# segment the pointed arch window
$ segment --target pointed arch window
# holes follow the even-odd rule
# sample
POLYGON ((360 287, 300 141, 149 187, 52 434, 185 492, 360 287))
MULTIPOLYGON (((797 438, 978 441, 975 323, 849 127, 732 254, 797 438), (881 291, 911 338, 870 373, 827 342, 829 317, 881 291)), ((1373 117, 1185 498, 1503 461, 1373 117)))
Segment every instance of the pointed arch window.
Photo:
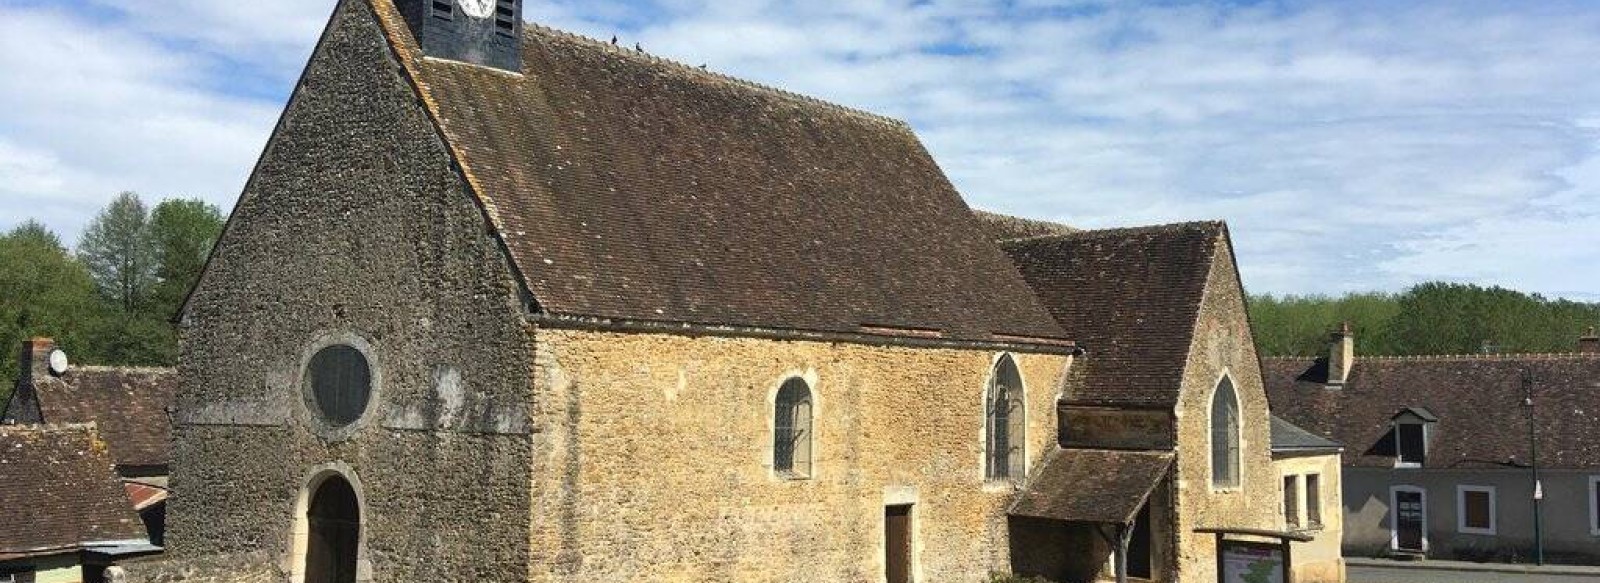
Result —
POLYGON ((1230 378, 1224 377, 1215 391, 1211 405, 1210 424, 1211 468, 1213 489, 1225 489, 1238 488, 1240 484, 1240 415, 1237 395, 1230 378))
POLYGON ((813 403, 810 389, 805 380, 798 378, 790 378, 781 386, 775 399, 773 449, 773 471, 782 476, 794 478, 810 477, 812 470, 812 415, 813 403))
POLYGON ((985 397, 985 479, 990 480, 1006 480, 1022 477, 1025 471, 1025 424, 1024 389, 1020 373, 1011 355, 1003 355, 995 365, 985 397))

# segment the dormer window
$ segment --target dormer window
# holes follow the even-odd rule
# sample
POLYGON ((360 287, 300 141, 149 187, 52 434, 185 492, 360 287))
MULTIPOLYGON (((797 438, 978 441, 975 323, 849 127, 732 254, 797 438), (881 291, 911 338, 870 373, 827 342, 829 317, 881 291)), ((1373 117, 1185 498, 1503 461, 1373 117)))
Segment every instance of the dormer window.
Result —
POLYGON ((430 11, 431 16, 443 20, 452 20, 454 16, 454 5, 452 1, 448 0, 432 0, 430 3, 431 6, 430 11))
POLYGON ((1401 468, 1419 468, 1424 467, 1428 453, 1428 446, 1432 424, 1437 422, 1438 418, 1425 408, 1413 407, 1402 410, 1392 418, 1395 449, 1395 466, 1401 468))

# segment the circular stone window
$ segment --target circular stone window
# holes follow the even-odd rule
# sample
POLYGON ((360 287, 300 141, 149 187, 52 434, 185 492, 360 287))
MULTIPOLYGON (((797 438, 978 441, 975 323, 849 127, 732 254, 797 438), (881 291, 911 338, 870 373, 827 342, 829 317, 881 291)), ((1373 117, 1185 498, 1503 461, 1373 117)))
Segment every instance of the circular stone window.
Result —
POLYGON ((365 412, 371 395, 372 377, 367 359, 361 351, 348 345, 337 344, 321 348, 312 358, 307 371, 311 402, 326 424, 334 428, 342 428, 356 422, 365 412))

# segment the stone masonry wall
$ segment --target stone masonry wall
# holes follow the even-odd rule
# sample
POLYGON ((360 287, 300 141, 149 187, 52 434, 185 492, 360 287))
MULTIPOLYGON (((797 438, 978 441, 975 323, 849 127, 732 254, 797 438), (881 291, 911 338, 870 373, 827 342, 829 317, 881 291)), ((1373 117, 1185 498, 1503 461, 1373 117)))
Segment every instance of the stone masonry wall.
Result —
MULTIPOLYGON (((991 351, 878 347, 856 344, 542 329, 537 334, 538 438, 531 542, 534 581, 574 583, 596 581, 716 582, 867 581, 883 579, 884 505, 913 502, 918 581, 979 583, 992 570, 1008 569, 1005 512, 1013 487, 985 483, 982 472, 984 390, 998 353, 991 351), (814 402, 815 468, 810 479, 790 480, 774 476, 770 468, 773 398, 780 383, 795 374, 811 382, 814 402)), ((1026 392, 1028 458, 1035 463, 1056 437, 1054 404, 1069 356, 1018 354, 1026 392)))
POLYGON ((1178 581, 1216 581, 1216 549, 1213 535, 1194 534, 1193 529, 1203 527, 1237 527, 1275 529, 1281 504, 1277 476, 1270 455, 1270 415, 1241 288, 1231 251, 1225 241, 1219 242, 1218 257, 1213 261, 1197 322, 1176 412, 1178 435, 1177 497, 1178 581), (1241 403, 1242 488, 1236 490, 1215 492, 1211 489, 1209 419, 1211 399, 1224 372, 1230 376, 1241 403))
POLYGON ((527 567, 531 436, 527 413, 531 395, 532 346, 519 305, 520 288, 416 97, 401 76, 366 2, 347 0, 340 5, 184 316, 167 560, 134 565, 133 578, 207 580, 216 573, 256 579, 266 572, 280 580, 293 564, 291 546, 297 504, 314 468, 339 468, 353 475, 362 504, 364 576, 378 581, 524 581, 527 567), (344 338, 364 343, 379 381, 368 413, 345 440, 318 429, 302 388, 303 366, 319 343, 344 338))

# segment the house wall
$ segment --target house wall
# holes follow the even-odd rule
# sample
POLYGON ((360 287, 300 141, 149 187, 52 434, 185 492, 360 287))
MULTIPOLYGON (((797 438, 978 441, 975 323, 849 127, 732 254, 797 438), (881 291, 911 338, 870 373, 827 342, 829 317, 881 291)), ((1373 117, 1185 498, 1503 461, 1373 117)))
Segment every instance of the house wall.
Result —
MULTIPOLYGON (((917 581, 981 581, 989 572, 1009 569, 1005 508, 1015 490, 1011 484, 986 484, 983 477, 984 394, 998 351, 904 348, 819 342, 543 329, 537 333, 538 440, 530 548, 535 581, 678 581, 682 582, 867 581, 883 579, 884 505, 914 502, 917 581), (770 467, 773 398, 782 381, 795 374, 810 381, 814 400, 814 472, 810 479, 788 480, 774 476, 770 467)), ((1027 452, 1031 467, 1056 439, 1055 403, 1069 356, 1016 353, 1026 392, 1027 452)))
MULTIPOLYGON (((1348 556, 1365 557, 1388 556, 1391 542, 1390 489, 1398 484, 1425 489, 1428 557, 1442 559, 1485 560, 1499 562, 1532 562, 1534 539, 1531 472, 1526 469, 1484 469, 1480 470, 1353 468, 1344 468, 1345 552, 1348 556), (1493 486, 1496 490, 1496 535, 1459 533, 1457 490, 1458 485, 1493 486)), ((1547 562, 1600 565, 1600 536, 1592 535, 1589 524, 1591 508, 1588 478, 1600 474, 1600 469, 1592 471, 1543 470, 1543 535, 1547 562)))
POLYGON ((274 579, 282 582, 296 566, 306 530, 296 524, 309 484, 323 471, 344 473, 355 484, 363 508, 362 578, 387 581, 519 581, 526 580, 532 437, 527 422, 532 352, 512 272, 414 95, 406 85, 365 2, 343 1, 235 212, 182 318, 180 372, 168 530, 169 560, 132 565, 134 580, 274 579), (375 395, 366 416, 346 435, 319 429, 303 388, 304 364, 321 341, 354 339, 365 345, 375 373, 375 395))
POLYGON ((35 583, 81 583, 84 579, 83 569, 77 559, 77 553, 73 554, 41 557, 0 562, 0 573, 30 573, 35 583))
POLYGON ((1197 320, 1180 395, 1175 411, 1178 435, 1176 517, 1175 529, 1178 539, 1178 579, 1185 581, 1208 581, 1216 579, 1216 547, 1214 535, 1193 533, 1195 527, 1275 528, 1278 523, 1278 477, 1270 456, 1270 420, 1260 369, 1248 323, 1242 290, 1226 240, 1217 244, 1218 256, 1213 262, 1197 320), (1241 403, 1241 488, 1227 491, 1211 490, 1209 418, 1212 394, 1225 373, 1231 377, 1241 403))
POLYGON ((1343 511, 1340 454, 1286 457, 1275 456, 1273 462, 1279 477, 1279 500, 1283 501, 1282 480, 1287 476, 1299 476, 1299 513, 1301 524, 1289 524, 1281 512, 1278 528, 1285 531, 1301 530, 1316 537, 1312 542, 1292 542, 1292 555, 1294 579, 1297 583, 1340 583, 1346 579, 1342 553, 1344 515, 1343 511), (1311 500, 1305 493, 1305 475, 1319 475, 1320 500, 1311 500), (1321 526, 1308 524, 1309 507, 1314 504, 1320 509, 1321 526))

